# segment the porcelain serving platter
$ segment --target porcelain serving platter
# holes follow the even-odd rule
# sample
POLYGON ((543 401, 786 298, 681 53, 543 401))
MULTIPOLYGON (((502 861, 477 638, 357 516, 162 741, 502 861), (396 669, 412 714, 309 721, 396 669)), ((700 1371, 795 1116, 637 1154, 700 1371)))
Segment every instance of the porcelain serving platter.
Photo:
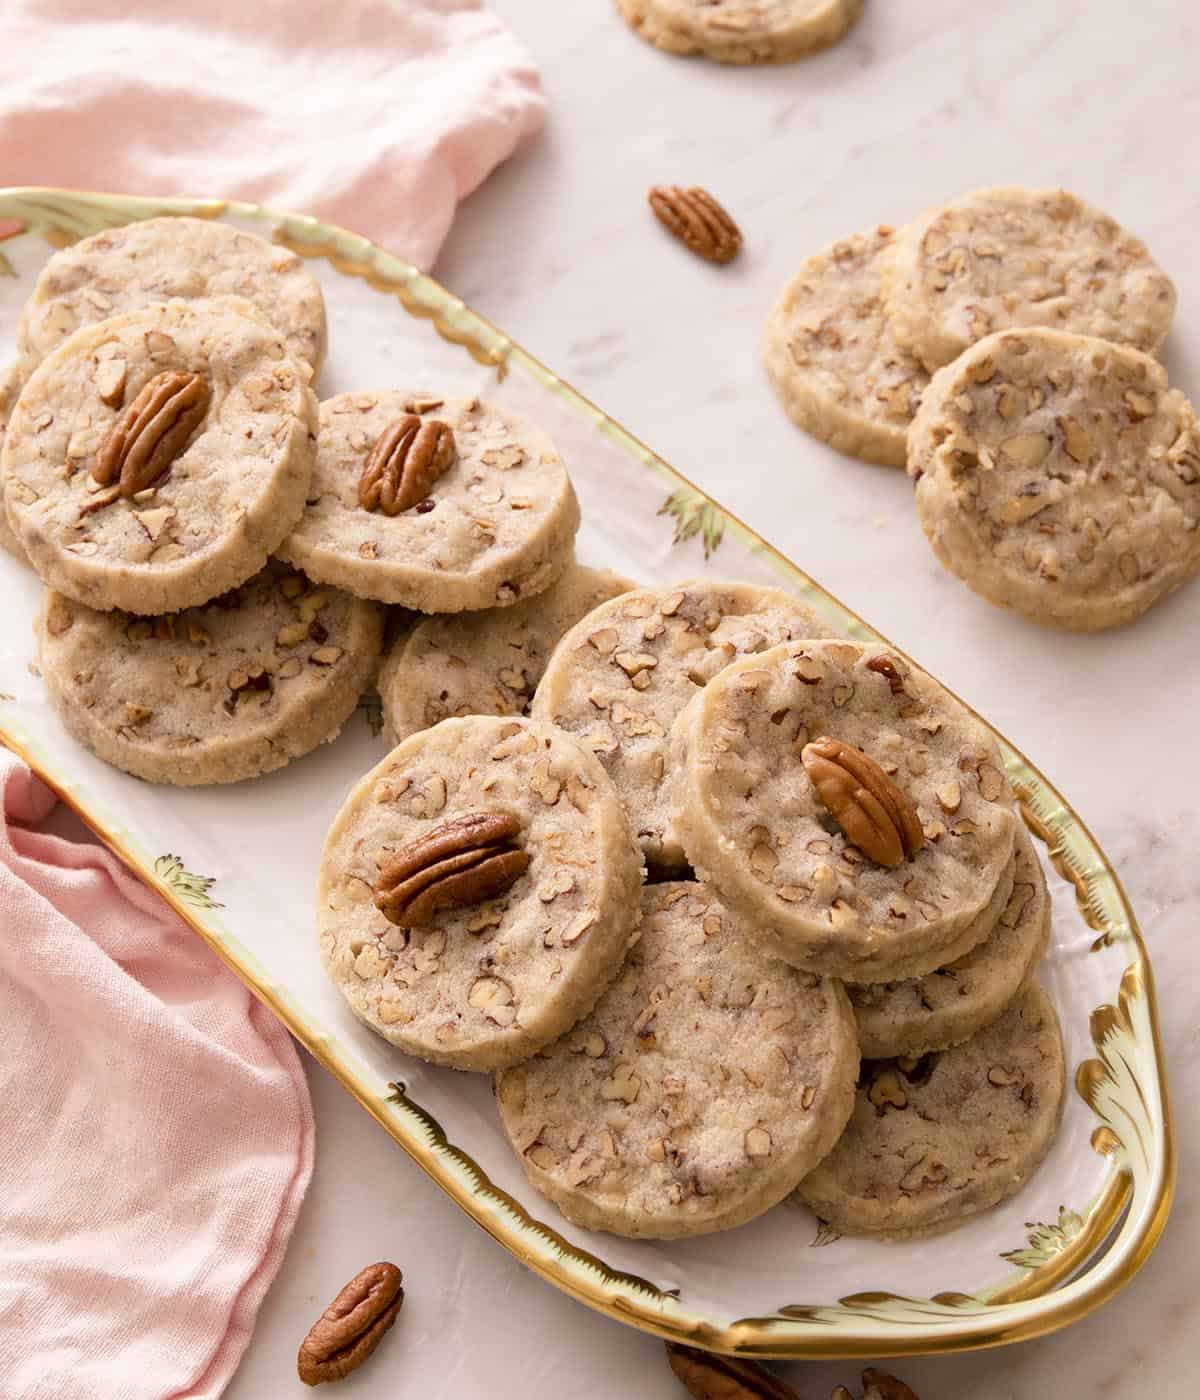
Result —
MULTIPOLYGON (((718 1350, 786 1358, 945 1352, 1012 1341, 1058 1329, 1103 1304, 1138 1270, 1164 1228, 1175 1178, 1173 1139, 1150 960, 1119 880, 1077 813, 1028 760, 998 735, 1010 776, 1048 869, 1054 904, 1054 942, 1041 976, 1060 1008, 1070 1075, 1062 1129, 1046 1162, 1019 1196, 956 1232, 917 1243, 887 1244, 838 1237, 803 1209, 784 1205, 740 1230, 684 1242, 632 1242, 575 1228, 531 1189, 501 1134, 488 1078, 435 1068, 404 1056, 360 1026, 323 975, 316 951, 312 887, 325 830, 351 784, 384 754, 377 701, 367 698, 337 741, 266 779, 208 790, 154 787, 110 769, 73 742, 48 706, 37 674, 31 627, 42 589, 30 571, 0 553, 0 739, 27 761, 142 878, 162 895, 455 1202, 516 1257, 579 1301, 644 1330, 718 1350)), ((159 215, 187 214, 233 222, 302 253, 322 284, 329 309, 330 353, 318 393, 394 386, 483 397, 535 419, 554 437, 570 468, 583 510, 579 557, 654 584, 703 575, 775 584, 800 594, 842 634, 877 639, 872 628, 519 346, 426 275, 362 237, 302 216, 235 202, 141 199, 46 189, 0 190, 0 365, 11 355, 17 314, 49 252, 105 227, 159 215)))

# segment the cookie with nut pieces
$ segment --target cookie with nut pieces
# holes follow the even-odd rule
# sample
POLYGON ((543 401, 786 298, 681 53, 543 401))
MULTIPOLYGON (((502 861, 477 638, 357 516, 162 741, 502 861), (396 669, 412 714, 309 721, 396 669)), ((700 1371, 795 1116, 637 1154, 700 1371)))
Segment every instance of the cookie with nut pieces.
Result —
POLYGON ((1035 327, 987 337, 934 377, 909 435, 909 464, 920 522, 940 561, 980 595, 1035 622, 1078 630, 1094 630, 1130 622, 1200 570, 1200 425, 1186 396, 1170 387, 1160 363, 1136 350, 1091 338, 1035 327))
MULTIPOLYGON (((14 363, 0 371, 0 460, 2 460, 4 440, 9 417, 19 395, 23 382, 18 366, 14 363)), ((3 485, 3 476, 0 472, 0 547, 23 563, 27 562, 24 551, 9 524, 4 506, 3 485)))
POLYGON ((962 944, 971 927, 978 942, 991 930, 981 915, 996 899, 997 885, 1011 865, 1017 818, 995 741, 983 725, 931 678, 880 644, 821 640, 790 642, 733 664, 695 696, 673 726, 671 746, 671 810, 674 829, 698 875, 718 888, 765 948, 797 966, 858 983, 921 975, 968 951, 962 944))
POLYGON ((531 1182, 575 1224, 631 1237, 680 1238, 735 1227, 776 1205, 832 1148, 851 1113, 859 1058, 849 1006, 841 984, 796 970, 761 952, 746 936, 745 923, 722 906, 708 887, 682 882, 648 886, 643 895, 641 933, 617 979, 587 1018, 560 1041, 496 1079, 497 1098, 503 1127, 531 1182))
POLYGON ((885 983, 848 986, 863 1055, 871 1059, 902 1055, 915 1056, 960 1043, 997 1018, 1012 1001, 1044 955, 1050 938, 1051 910, 1044 872, 1027 828, 1018 826, 1012 876, 998 888, 1006 892, 998 917, 988 911, 992 931, 966 955, 922 977, 885 983))
POLYGON ((668 53, 699 56, 724 63, 741 65, 790 61, 839 41, 862 14, 862 0, 616 0, 617 8, 636 34, 668 53))
POLYGON ((620 968, 638 921, 642 863, 616 792, 598 762, 562 731, 528 720, 487 716, 449 719, 404 741, 354 787, 329 831, 320 865, 317 906, 321 954, 328 973, 358 1018, 394 1045, 429 1061, 468 1070, 492 1070, 519 1062, 566 1032, 595 1002, 620 968))
POLYGON ((1101 211, 1065 191, 999 187, 977 191, 928 212, 898 232, 883 261, 883 291, 892 333, 932 372, 987 335, 1011 328, 1043 326, 1127 344, 1151 354, 1157 351, 1169 331, 1176 305, 1175 287, 1141 242, 1101 211))
POLYGON ((236 299, 158 304, 82 328, 44 359, 26 384, 8 423, 1 459, 8 521, 38 575, 51 587, 86 606, 159 614, 202 604, 256 575, 304 509, 315 449, 316 401, 307 383, 308 368, 292 358, 281 336, 236 299))
POLYGON ((189 786, 237 781, 276 770, 338 734, 375 670, 382 643, 382 609, 330 588, 313 585, 300 574, 274 561, 264 571, 229 594, 180 613, 147 617, 116 610, 99 613, 53 592, 47 594, 38 623, 40 669, 54 707, 73 736, 105 762, 152 782, 189 786))
POLYGON ((764 363, 778 397, 790 417, 807 432, 841 452, 883 465, 905 466, 907 431, 930 377, 920 362, 894 339, 882 299, 881 260, 895 237, 891 228, 883 227, 844 239, 806 260, 782 294, 766 322, 763 341, 764 363))
POLYGON ((1049 1150, 1058 1126, 1065 1080, 1065 1056, 1056 1013, 1047 993, 1032 983, 996 1021, 959 1046, 913 1059, 863 1061, 853 1116, 834 1150, 800 1184, 795 1197, 841 1233, 904 1238, 945 1230, 962 1224, 1021 1189, 1049 1150))
POLYGON ((282 336, 289 355, 310 367, 312 378, 321 367, 326 347, 326 315, 321 287, 298 254, 223 221, 169 215, 104 230, 54 253, 43 267, 17 327, 18 355, 26 376, 63 341, 83 327, 160 302, 232 296, 242 297, 282 336))
POLYGON ((321 404, 318 452, 307 509, 279 552, 311 575, 355 593, 426 613, 453 613, 508 606, 545 591, 570 563, 580 508, 562 459, 547 435, 527 420, 478 400, 388 390, 341 394, 321 404))
POLYGON ((672 876, 686 871, 687 859, 671 825, 667 759, 668 736, 677 714, 702 687, 739 657, 763 651, 787 639, 828 634, 831 626, 794 595, 759 585, 696 580, 669 587, 634 590, 596 608, 565 635, 556 648, 535 695, 531 713, 572 733, 600 759, 616 784, 651 871, 672 876))
POLYGON ((543 592, 510 607, 424 619, 399 637, 381 667, 378 684, 387 736, 393 743, 450 717, 474 714, 525 715, 554 647, 568 629, 598 605, 635 587, 632 582, 608 571, 596 570, 572 562, 559 579, 543 592))

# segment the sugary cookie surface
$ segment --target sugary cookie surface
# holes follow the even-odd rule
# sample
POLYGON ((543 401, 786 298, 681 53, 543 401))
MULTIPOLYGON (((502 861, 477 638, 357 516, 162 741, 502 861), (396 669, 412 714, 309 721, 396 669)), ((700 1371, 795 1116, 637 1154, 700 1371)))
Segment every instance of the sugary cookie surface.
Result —
POLYGON ((798 599, 775 589, 746 584, 725 584, 700 580, 668 588, 635 590, 595 609, 561 640, 538 688, 531 713, 571 732, 604 763, 629 811, 634 832, 652 868, 677 874, 687 863, 671 825, 667 754, 670 729, 679 712, 711 679, 739 657, 760 652, 786 639, 821 635, 831 628, 798 599))
POLYGON ((621 964, 637 921, 642 868, 624 813, 602 768, 566 735, 528 720, 476 717, 446 721, 405 741, 355 787, 328 835, 319 875, 318 922, 325 966, 356 1014, 378 1033, 410 1053, 457 1068, 487 1070, 517 1062, 563 1033, 592 1007, 621 964), (510 827, 496 853, 523 853, 520 872, 506 889, 480 886, 479 897, 417 913, 409 926, 403 884, 416 879, 415 893, 476 868, 493 846, 454 825, 486 817, 508 819, 510 827), (379 905, 382 900, 402 922, 392 922, 379 905), (457 857, 462 865, 451 871, 443 863, 457 857))
POLYGON ((630 1236, 682 1237, 738 1225, 774 1205, 831 1147, 849 1115, 858 1056, 844 993, 838 984, 796 971, 762 954, 745 940, 742 924, 716 901, 711 890, 689 883, 669 883, 646 887, 640 936, 617 979, 588 1018, 554 1046, 497 1078, 497 1097, 505 1130, 533 1183, 577 1223, 630 1236))
POLYGON ((156 613, 173 611, 207 601, 255 574, 301 512, 312 469, 316 408, 305 367, 291 357, 282 338, 264 322, 245 316, 240 300, 160 304, 87 327, 59 346, 31 376, 9 421, 3 453, 5 499, 10 523, 39 575, 52 587, 90 606, 156 613), (139 462, 145 470, 131 485, 126 476, 139 462), (145 394, 158 395, 145 413, 140 404, 145 394))
POLYGON ((96 612, 54 593, 48 594, 39 626, 41 669, 50 694, 67 727, 101 758, 150 781, 185 784, 233 781, 277 768, 336 734, 353 709, 375 666, 381 646, 382 616, 377 607, 325 586, 315 586, 291 569, 275 563, 231 593, 180 613, 147 618, 120 611, 96 612))
POLYGON ((883 304, 880 260, 893 241, 893 230, 883 227, 842 240, 807 260, 785 290, 766 323, 763 348, 765 364, 783 406, 800 427, 843 452, 888 465, 905 465, 906 432, 930 377, 919 361, 895 340, 883 304))
POLYGON ((791 642, 735 664, 703 690, 676 723, 672 751, 674 823, 694 867, 751 921, 751 934, 799 966, 856 981, 890 980, 889 967, 924 962, 923 972, 938 966, 948 945, 988 904, 1012 856, 1015 828, 1012 795, 991 735, 935 682, 881 645, 831 641, 791 642), (910 806, 924 844, 887 867, 863 852, 846 831, 865 810, 861 787, 851 780, 845 785, 846 806, 835 814, 815 785, 804 757, 808 746, 829 737, 860 752, 910 806))
POLYGON ((1061 1107, 1065 1073, 1063 1042, 1053 1006, 1043 989, 1032 984, 1000 1018, 960 1046, 913 1060, 864 1060, 852 1119, 834 1150, 802 1183, 796 1195, 822 1218, 844 1233, 880 1233, 899 1237, 959 1224, 1018 1191, 1043 1158, 1055 1135, 1061 1107))
MULTIPOLYGON (((425 612, 455 612, 511 605, 545 590, 569 564, 580 511, 563 462, 549 438, 532 423, 480 401, 389 390, 343 394, 321 403, 317 458, 307 510, 280 552, 312 575, 362 595, 425 612), (411 502, 393 514, 388 503, 364 494, 364 471, 383 454, 377 449, 406 424, 443 432, 450 443, 436 473, 427 476, 411 502)), ((414 456, 402 439, 386 464, 396 487, 414 456)))
POLYGON ((977 191, 923 216, 899 232, 885 262, 884 290, 893 332, 932 372, 986 335, 1013 327, 1045 326, 1127 344, 1148 352, 1156 351, 1169 331, 1177 301, 1174 286, 1140 240, 1123 230, 1113 219, 1065 191, 1004 187, 977 191))
POLYGON ((1044 874, 1027 829, 1022 824, 1017 830, 1014 876, 1009 894, 990 934, 964 957, 923 977, 887 983, 847 986, 854 1010, 862 1053, 869 1058, 922 1054, 964 1041, 1000 1014, 1013 998, 1047 947, 1050 930, 1050 905, 1044 874))
POLYGON ((909 438, 909 471, 916 479, 916 503, 924 530, 943 563, 989 600, 1016 609, 1033 620, 1082 630, 1131 620, 1200 568, 1200 431, 1192 406, 1180 392, 1169 388, 1164 369, 1147 355, 1095 339, 1042 329, 1000 333, 979 343, 933 379, 909 438))
POLYGON ((398 643, 382 667, 379 685, 389 737, 396 741, 449 717, 472 714, 525 715, 553 649, 564 633, 597 605, 633 588, 632 582, 617 575, 571 563, 560 578, 542 593, 506 608, 424 619, 398 643))
POLYGON ((223 222, 185 217, 163 217, 105 230, 53 254, 42 271, 18 327, 18 350, 27 373, 78 328, 175 297, 189 300, 230 295, 244 297, 283 337, 291 355, 319 371, 327 343, 325 309, 320 286, 297 254, 223 222))

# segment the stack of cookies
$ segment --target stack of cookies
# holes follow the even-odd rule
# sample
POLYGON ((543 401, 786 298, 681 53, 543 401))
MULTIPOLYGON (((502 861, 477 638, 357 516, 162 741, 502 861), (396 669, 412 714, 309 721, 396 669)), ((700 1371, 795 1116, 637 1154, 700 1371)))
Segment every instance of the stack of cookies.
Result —
POLYGON ((647 589, 578 577, 568 606, 535 600, 514 609, 425 620, 397 640, 381 671, 394 750, 353 789, 327 840, 317 902, 325 967, 362 1021, 402 1049, 439 1065, 494 1072, 502 1126, 532 1183, 577 1224, 635 1237, 676 1238, 733 1227, 796 1195, 841 1230, 906 1236, 957 1224, 1018 1190, 1047 1151, 1057 1127, 1064 1082, 1063 1049, 1053 1006, 1029 978, 1049 943, 1049 904, 1044 877, 989 732, 935 682, 884 647, 840 640, 798 599, 769 587, 701 581, 647 589), (564 631, 579 598, 612 592, 564 631), (516 673, 498 677, 508 638, 516 673))
POLYGON ((897 231, 884 227, 842 241, 806 261, 769 316, 764 339, 765 365, 784 407, 800 426, 839 450, 874 462, 908 467, 923 528, 941 562, 986 599, 1044 624, 1091 631, 1134 619, 1200 570, 1200 432, 1194 411, 1155 358, 1170 328, 1176 303, 1174 286, 1141 243, 1102 213, 1067 192, 999 188, 969 194, 897 231))

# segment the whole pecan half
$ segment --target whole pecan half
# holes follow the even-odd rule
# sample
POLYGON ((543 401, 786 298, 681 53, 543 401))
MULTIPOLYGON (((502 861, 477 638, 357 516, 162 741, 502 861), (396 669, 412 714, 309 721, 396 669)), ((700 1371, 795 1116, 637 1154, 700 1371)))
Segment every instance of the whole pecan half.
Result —
POLYGON ((530 855, 515 843, 521 827, 517 818, 506 814, 474 813, 445 822, 391 856, 383 863, 375 888, 374 902, 389 921, 402 927, 416 927, 429 922, 437 911, 450 906, 465 907, 497 897, 510 889, 530 865, 530 855))
POLYGON ((893 868, 912 858, 924 847, 925 839, 920 820, 910 800, 867 753, 826 735, 804 746, 800 758, 818 794, 850 842, 879 865, 893 868))
POLYGON ((98 453, 91 477, 103 487, 119 483, 119 496, 128 498, 154 484, 173 464, 205 417, 212 397, 208 381, 198 374, 178 371, 165 371, 150 378, 117 419, 98 453))
POLYGON ((297 1362, 299 1378, 310 1386, 341 1379, 357 1369, 373 1352, 395 1321, 404 1297, 401 1271, 391 1262, 379 1262, 366 1267, 345 1286, 309 1331, 300 1347, 297 1362))
POLYGON ((426 499, 435 483, 457 460, 457 445, 450 425, 438 419, 424 420, 409 412, 391 423, 378 438, 364 466, 359 485, 359 503, 368 512, 378 509, 388 516, 399 514, 426 499))
POLYGON ((721 1356, 674 1343, 667 1342, 666 1348, 671 1369, 695 1400, 801 1400, 796 1391, 756 1362, 735 1357, 721 1356))
POLYGON ((724 208, 704 189, 696 187, 656 186, 649 191, 648 200, 651 208, 660 223, 693 252, 709 261, 726 264, 736 256, 742 245, 742 233, 724 208))

